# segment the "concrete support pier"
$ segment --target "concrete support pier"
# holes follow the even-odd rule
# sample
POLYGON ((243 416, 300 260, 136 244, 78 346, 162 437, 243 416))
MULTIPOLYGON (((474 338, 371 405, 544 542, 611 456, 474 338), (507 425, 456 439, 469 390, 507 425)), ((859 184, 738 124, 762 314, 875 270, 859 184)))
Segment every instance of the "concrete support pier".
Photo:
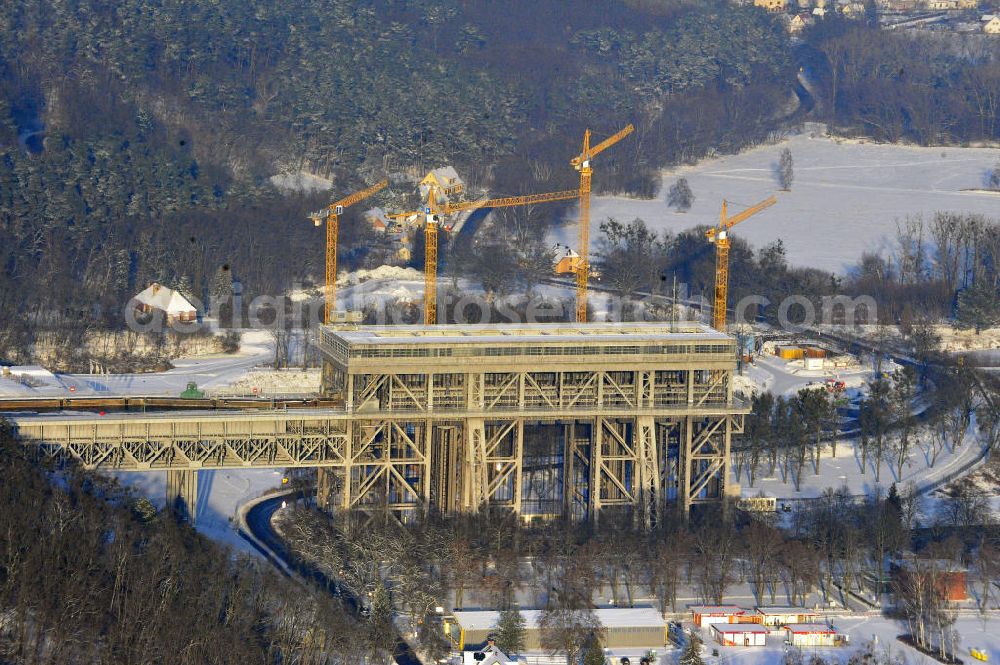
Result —
POLYGON ((198 470, 167 470, 166 497, 166 507, 193 525, 195 523, 198 510, 198 470))

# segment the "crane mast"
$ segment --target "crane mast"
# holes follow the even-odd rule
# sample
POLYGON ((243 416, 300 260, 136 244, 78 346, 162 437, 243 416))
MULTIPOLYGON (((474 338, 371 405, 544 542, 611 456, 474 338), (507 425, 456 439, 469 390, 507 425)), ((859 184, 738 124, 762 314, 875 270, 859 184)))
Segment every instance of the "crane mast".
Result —
POLYGON ((428 193, 427 203, 425 209, 426 220, 424 232, 425 236, 425 251, 424 274, 425 283, 424 296, 424 325, 432 325, 437 323, 437 274, 438 252, 437 203, 437 192, 435 186, 430 186, 428 193))
POLYGON ((576 321, 584 324, 587 320, 588 282, 590 277, 589 254, 590 204, 592 176, 593 172, 591 165, 592 158, 623 139, 634 131, 634 126, 630 124, 592 148, 590 142, 591 133, 589 129, 585 130, 582 153, 571 160, 571 165, 580 172, 579 203, 578 253, 580 258, 576 272, 576 321))
MULTIPOLYGON (((425 280, 424 301, 424 321, 426 325, 437 324, 437 275, 438 253, 438 226, 437 213, 447 214, 472 209, 514 207, 573 199, 579 196, 578 190, 569 190, 547 193, 487 199, 453 204, 447 202, 442 209, 438 206, 436 189, 432 186, 429 191, 424 213, 426 215, 424 276, 425 280)), ((402 213, 393 217, 408 217, 414 213, 402 213)))
MULTIPOLYGON (((580 257, 576 273, 576 322, 585 323, 588 318, 588 284, 590 275, 589 256, 590 204, 592 172, 588 159, 580 169, 580 187, 579 191, 580 203, 578 230, 578 253, 580 257)), ((585 135, 585 151, 589 140, 589 129, 585 135)))
POLYGON ((739 213, 732 218, 728 217, 728 206, 727 201, 723 201, 718 226, 705 231, 708 241, 716 244, 715 293, 713 311, 713 328, 720 331, 724 331, 726 323, 729 274, 729 264, 728 260, 730 245, 729 231, 732 227, 776 203, 777 199, 773 196, 739 213))
POLYGON ((361 190, 330 204, 326 209, 309 215, 316 226, 321 225, 325 218, 326 226, 325 272, 325 297, 324 324, 331 324, 336 302, 337 248, 339 225, 339 217, 347 207, 363 200, 380 191, 388 186, 388 180, 382 180, 371 187, 361 190))

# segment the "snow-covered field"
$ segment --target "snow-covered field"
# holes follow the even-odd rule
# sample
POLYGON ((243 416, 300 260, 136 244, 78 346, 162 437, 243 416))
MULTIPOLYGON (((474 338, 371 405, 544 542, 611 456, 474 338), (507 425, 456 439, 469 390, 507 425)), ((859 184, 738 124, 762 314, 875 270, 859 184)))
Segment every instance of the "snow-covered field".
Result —
POLYGON ((938 482, 983 456, 981 443, 973 436, 967 436, 963 445, 952 451, 946 447, 940 454, 933 467, 929 467, 924 450, 917 446, 911 451, 908 462, 903 468, 901 477, 897 477, 894 464, 883 461, 879 482, 875 482, 873 465, 870 460, 866 472, 861 474, 860 453, 851 441, 839 441, 836 458, 832 457, 830 449, 826 449, 821 457, 818 474, 814 473, 812 462, 808 461, 803 471, 801 487, 797 492, 790 475, 785 482, 780 469, 772 476, 759 478, 753 487, 749 487, 746 475, 733 481, 741 483, 743 496, 756 496, 760 493, 782 499, 810 498, 820 496, 827 488, 838 489, 846 486, 852 495, 873 495, 877 483, 884 492, 893 483, 903 486, 913 483, 919 487, 938 482))
MULTIPOLYGON (((969 212, 1000 218, 1000 192, 964 191, 985 188, 987 172, 1000 160, 1000 149, 976 148, 930 148, 842 141, 802 134, 776 145, 764 146, 736 155, 706 160, 694 166, 682 167, 664 174, 661 195, 652 201, 615 197, 595 197, 592 201, 592 245, 599 243, 599 224, 610 217, 626 222, 640 216, 652 228, 674 232, 717 221, 722 200, 729 200, 732 213, 777 193, 779 203, 739 226, 734 232, 758 248, 778 238, 783 239, 791 265, 816 267, 841 273, 856 262, 863 252, 892 248, 897 221, 916 214, 928 219, 937 211, 969 212), (675 213, 665 202, 666 191, 678 177, 687 177, 696 199, 689 213, 675 213), (793 154, 795 179, 790 192, 780 192, 775 170, 782 149, 787 146, 793 154)), ((575 212, 567 222, 551 234, 553 243, 576 245, 575 212)))
MULTIPOLYGON (((937 662, 898 641, 896 637, 906 631, 901 624, 881 616, 860 616, 836 620, 832 623, 838 631, 845 632, 850 638, 850 645, 840 648, 802 648, 806 662, 814 654, 834 662, 846 663, 851 654, 873 639, 877 639, 876 649, 880 652, 899 659, 900 663, 907 665, 929 664, 937 662)), ((989 654, 991 662, 1000 655, 1000 617, 989 618, 985 626, 979 619, 971 617, 958 619, 955 628, 959 635, 961 647, 958 654, 966 663, 975 662, 969 655, 969 648, 974 647, 984 648, 989 654)), ((709 649, 719 648, 720 658, 708 658, 705 662, 714 665, 775 665, 782 662, 786 647, 779 637, 769 637, 766 647, 720 647, 710 642, 705 642, 709 649)), ((663 659, 663 663, 675 661, 663 659)))

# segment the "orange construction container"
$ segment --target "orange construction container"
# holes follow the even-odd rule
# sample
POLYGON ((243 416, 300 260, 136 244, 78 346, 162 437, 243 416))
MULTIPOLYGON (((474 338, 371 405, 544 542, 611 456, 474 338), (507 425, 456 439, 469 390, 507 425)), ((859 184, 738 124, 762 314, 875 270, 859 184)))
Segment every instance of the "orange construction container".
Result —
POLYGON ((781 358, 787 360, 794 360, 801 359, 805 356, 802 348, 797 346, 780 346, 776 348, 776 355, 781 358))

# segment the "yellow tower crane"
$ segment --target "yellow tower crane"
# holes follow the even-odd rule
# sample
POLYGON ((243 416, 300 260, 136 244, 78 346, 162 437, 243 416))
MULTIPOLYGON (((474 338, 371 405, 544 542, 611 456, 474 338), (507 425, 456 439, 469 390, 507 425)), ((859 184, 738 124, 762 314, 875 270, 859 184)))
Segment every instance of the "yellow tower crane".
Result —
POLYGON ((716 245, 715 298, 713 312, 713 326, 716 330, 724 331, 726 323, 729 273, 728 268, 728 260, 730 244, 729 231, 732 227, 767 208, 775 204, 777 200, 774 195, 732 217, 727 217, 727 202, 723 200, 718 227, 707 229, 706 234, 708 241, 716 245))
POLYGON ((580 257, 576 271, 576 321, 584 324, 587 320, 588 281, 590 276, 589 255, 590 205, 592 170, 591 161, 593 157, 625 138, 634 131, 634 126, 630 124, 595 146, 590 146, 590 129, 585 130, 582 153, 571 160, 571 164, 580 174, 580 187, 579 192, 580 204, 578 246, 577 251, 580 257))
POLYGON ((333 203, 323 210, 313 213, 309 216, 317 227, 326 222, 326 241, 325 300, 324 323, 331 324, 336 302, 336 288, 337 240, 339 224, 339 217, 347 207, 361 201, 378 192, 388 186, 388 180, 384 180, 368 188, 356 192, 333 203))
MULTIPOLYGON (((427 325, 437 324, 437 279, 438 253, 438 215, 480 208, 499 208, 521 206, 566 200, 578 198, 580 194, 578 190, 567 190, 556 192, 452 203, 446 202, 443 207, 438 205, 436 188, 431 187, 424 210, 426 216, 425 237, 425 265, 424 320, 427 325)), ((414 213, 403 213, 392 216, 396 218, 410 217, 414 213)))

